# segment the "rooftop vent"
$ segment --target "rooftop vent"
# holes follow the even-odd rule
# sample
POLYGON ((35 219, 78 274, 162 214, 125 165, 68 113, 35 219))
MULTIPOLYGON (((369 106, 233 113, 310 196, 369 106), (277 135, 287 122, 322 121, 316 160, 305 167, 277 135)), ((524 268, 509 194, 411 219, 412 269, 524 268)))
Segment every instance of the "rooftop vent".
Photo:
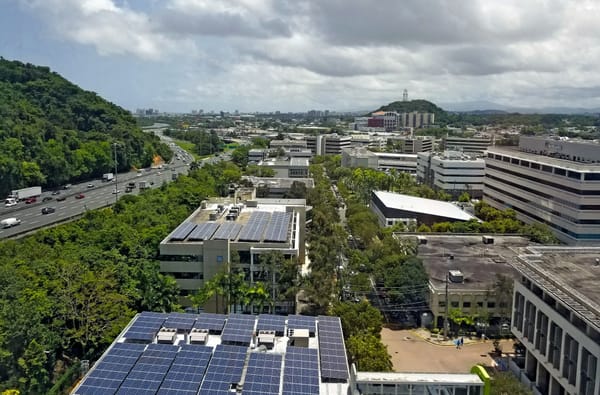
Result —
POLYGON ((483 237, 482 235, 482 240, 483 244, 494 244, 494 237, 485 235, 483 237))
POLYGON ((417 236, 417 241, 419 245, 423 245, 427 244, 427 238, 424 236, 417 236))
POLYGON ((464 277, 463 273, 459 270, 449 270, 448 273, 448 278, 451 283, 463 283, 464 281, 464 277))
POLYGON ((275 331, 271 330, 260 330, 258 334, 258 343, 259 347, 264 345, 267 349, 271 349, 274 347, 275 339, 275 331))
POLYGON ((177 334, 177 329, 173 328, 161 328, 157 335, 157 343, 166 344, 174 344, 176 340, 177 334))
POLYGON ((289 341, 289 345, 300 347, 308 347, 309 337, 309 329, 289 329, 288 332, 289 341))
POLYGON ((209 331, 208 329, 192 328, 192 329, 189 335, 189 343, 192 344, 201 344, 205 345, 207 343, 208 339, 209 331))

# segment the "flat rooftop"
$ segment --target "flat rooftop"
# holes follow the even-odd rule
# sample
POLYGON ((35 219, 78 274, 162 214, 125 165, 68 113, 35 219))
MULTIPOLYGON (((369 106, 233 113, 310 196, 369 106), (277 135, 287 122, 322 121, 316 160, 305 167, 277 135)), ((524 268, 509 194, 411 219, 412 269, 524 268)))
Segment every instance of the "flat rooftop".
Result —
POLYGON ((600 163, 581 163, 564 159, 561 159, 548 156, 542 155, 521 151, 516 147, 488 147, 488 153, 503 154, 536 163, 549 165, 551 166, 574 170, 581 172, 588 172, 592 171, 595 172, 600 171, 600 163))
MULTIPOLYGON (((514 248, 530 245, 528 238, 517 236, 489 235, 493 240, 493 244, 483 244, 483 235, 439 235, 428 233, 419 236, 426 241, 426 244, 419 244, 417 256, 421 259, 429 275, 430 282, 437 290, 445 287, 446 276, 449 270, 460 270, 465 278, 463 283, 449 283, 449 289, 487 290, 496 280, 496 274, 501 274, 513 278, 517 278, 517 272, 510 263, 517 257, 518 253, 514 248)), ((417 236, 407 236, 399 234, 401 238, 414 238, 417 236)))
POLYGON ((459 207, 449 202, 440 201, 436 200, 423 198, 402 194, 380 191, 372 191, 387 208, 392 209, 442 217, 463 221, 467 221, 477 218, 472 215, 464 211, 459 207))
POLYGON ((366 383, 368 382, 386 384, 386 383, 403 384, 462 384, 471 384, 483 386, 483 381, 475 374, 463 374, 441 373, 410 373, 396 372, 392 373, 380 372, 357 372, 356 377, 356 381, 360 383, 366 383))
POLYGON ((531 246, 533 247, 519 249, 520 254, 514 264, 517 270, 532 280, 546 292, 572 309, 585 321, 600 330, 600 289, 598 279, 600 275, 600 247, 571 247, 531 246))

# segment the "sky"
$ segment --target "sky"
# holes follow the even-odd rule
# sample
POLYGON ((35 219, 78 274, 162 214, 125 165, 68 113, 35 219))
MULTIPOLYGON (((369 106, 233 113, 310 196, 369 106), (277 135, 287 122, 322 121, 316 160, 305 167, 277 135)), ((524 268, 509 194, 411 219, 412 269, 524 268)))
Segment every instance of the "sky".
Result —
POLYGON ((438 104, 483 101, 521 107, 600 107, 600 27, 600 1, 572 0, 261 0, 0 0, 0 57, 47 66, 84 89, 91 90, 126 109, 153 108, 168 112, 211 111, 307 111, 312 109, 340 111, 369 110, 402 98, 403 89, 408 89, 409 99, 426 99, 438 104))

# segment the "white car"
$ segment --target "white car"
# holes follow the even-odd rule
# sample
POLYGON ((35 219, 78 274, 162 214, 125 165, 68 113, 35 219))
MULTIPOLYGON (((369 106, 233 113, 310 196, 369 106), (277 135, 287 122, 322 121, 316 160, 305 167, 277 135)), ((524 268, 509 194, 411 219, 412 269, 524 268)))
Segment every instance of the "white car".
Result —
POLYGON ((21 222, 21 220, 16 218, 8 218, 1 221, 0 222, 0 226, 1 224, 2 228, 8 228, 19 225, 21 222))
POLYGON ((120 193, 120 190, 114 189, 113 188, 112 194, 116 194, 120 193))

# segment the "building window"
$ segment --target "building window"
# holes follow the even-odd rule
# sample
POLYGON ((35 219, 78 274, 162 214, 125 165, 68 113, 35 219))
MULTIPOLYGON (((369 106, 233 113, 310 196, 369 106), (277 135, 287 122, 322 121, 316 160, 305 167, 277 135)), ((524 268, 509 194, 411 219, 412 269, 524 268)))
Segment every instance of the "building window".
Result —
POLYGON ((442 308, 446 306, 446 305, 445 301, 439 301, 438 303, 438 307, 442 308))
POLYGON ((464 302, 463 303, 463 308, 469 308, 471 307, 471 303, 470 301, 466 301, 464 302))
POLYGON ((487 302, 487 307, 490 308, 495 308, 495 304, 496 306, 495 302, 487 302))
POLYGON ((484 303, 482 301, 478 301, 477 303, 477 307, 479 308, 483 308, 484 303))
POLYGON ((459 306, 459 302, 457 301, 451 301, 451 307, 454 308, 458 308, 459 306))
POLYGON ((216 257, 217 263, 222 263, 223 261, 223 256, 218 256, 216 257))
POLYGON ((537 163, 531 163, 531 167, 532 169, 536 169, 538 170, 540 169, 540 165, 537 163))

